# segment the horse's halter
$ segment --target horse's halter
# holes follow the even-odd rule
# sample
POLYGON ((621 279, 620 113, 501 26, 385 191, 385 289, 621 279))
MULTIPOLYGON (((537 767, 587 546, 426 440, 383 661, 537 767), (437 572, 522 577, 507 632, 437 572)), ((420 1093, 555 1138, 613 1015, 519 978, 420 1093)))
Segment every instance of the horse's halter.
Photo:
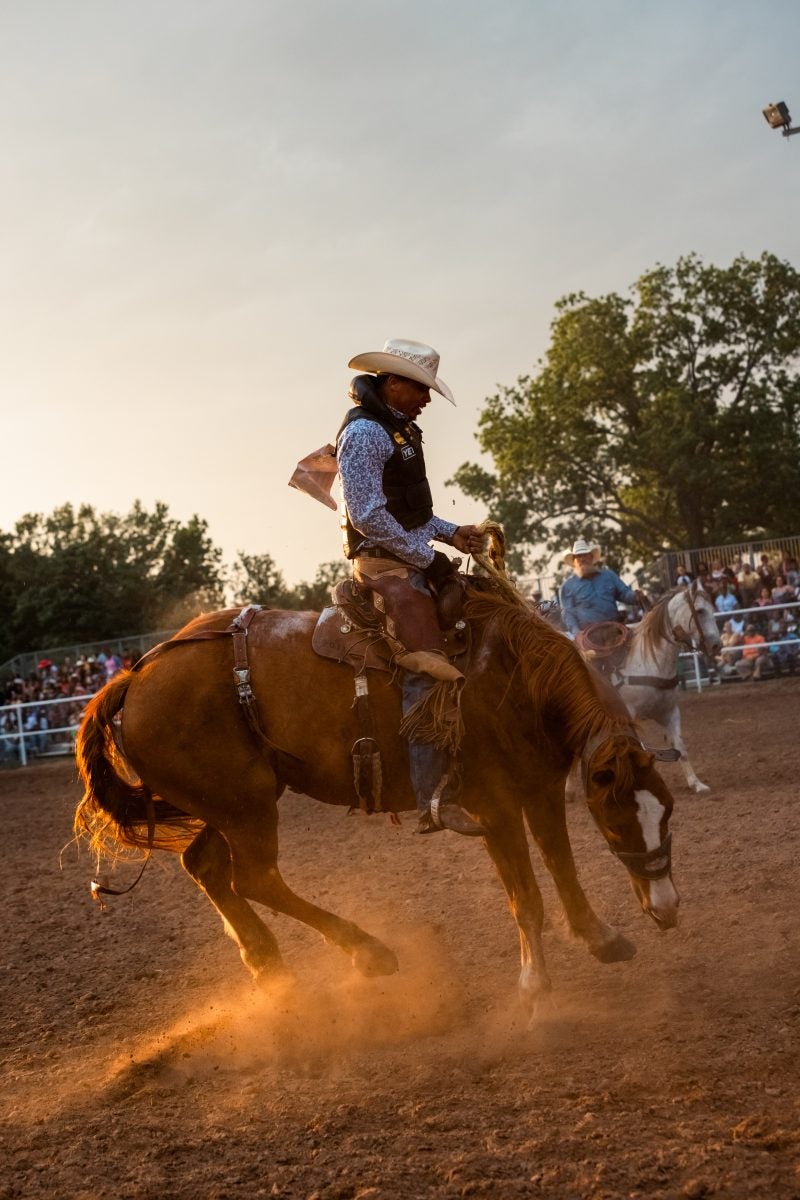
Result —
MULTIPOLYGON (((634 877, 644 881, 655 881, 669 876, 671 872, 671 849, 672 833, 668 832, 662 843, 654 850, 635 852, 618 850, 606 839, 610 850, 634 877)), ((588 783, 591 761, 602 744, 616 736, 621 736, 631 743, 637 745, 657 758, 673 761, 677 752, 664 750, 660 752, 649 747, 632 733, 617 735, 606 729, 599 732, 588 740, 581 754, 581 767, 584 792, 588 791, 588 783)), ((595 822, 603 832, 602 827, 595 817, 595 822)))
POLYGON ((693 593, 692 584, 684 589, 684 599, 689 609, 690 614, 689 631, 685 630, 679 624, 673 624, 672 629, 677 642, 686 646, 691 650, 696 648, 707 657, 712 658, 713 654, 708 645, 695 602, 696 593, 693 593), (697 634, 697 641, 692 636, 692 624, 694 624, 697 634))

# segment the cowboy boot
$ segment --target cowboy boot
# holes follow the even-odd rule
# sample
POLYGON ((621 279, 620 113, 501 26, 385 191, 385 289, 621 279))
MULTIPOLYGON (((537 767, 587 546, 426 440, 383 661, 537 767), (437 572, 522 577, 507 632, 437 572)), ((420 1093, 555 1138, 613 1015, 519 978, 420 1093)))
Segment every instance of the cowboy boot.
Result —
POLYGON ((408 749, 411 779, 416 797, 419 820, 417 832, 421 834, 434 833, 444 829, 469 837, 485 836, 486 831, 482 825, 472 819, 461 806, 443 799, 449 780, 451 764, 449 755, 444 751, 428 743, 411 742, 408 749))

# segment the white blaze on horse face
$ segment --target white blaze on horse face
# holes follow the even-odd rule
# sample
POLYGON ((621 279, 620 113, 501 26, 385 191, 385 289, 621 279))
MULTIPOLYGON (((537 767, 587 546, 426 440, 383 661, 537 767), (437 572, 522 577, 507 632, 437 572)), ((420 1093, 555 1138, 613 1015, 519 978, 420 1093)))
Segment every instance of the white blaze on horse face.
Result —
MULTIPOLYGON (((657 850, 661 844, 661 821, 665 811, 664 805, 648 790, 637 790, 634 794, 638 809, 639 821, 646 850, 651 851, 657 850)), ((669 875, 661 879, 648 881, 650 908, 656 912, 662 909, 673 909, 677 902, 677 894, 669 875)))

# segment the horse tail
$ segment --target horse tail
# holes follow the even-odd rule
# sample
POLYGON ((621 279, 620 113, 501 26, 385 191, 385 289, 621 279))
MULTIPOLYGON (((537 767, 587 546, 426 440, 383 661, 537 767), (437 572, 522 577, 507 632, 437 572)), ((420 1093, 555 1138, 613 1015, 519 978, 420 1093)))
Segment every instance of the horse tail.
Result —
POLYGON ((124 848, 142 849, 151 847, 180 852, 203 825, 154 794, 142 780, 137 781, 120 748, 115 733, 114 719, 120 712, 135 674, 131 671, 120 672, 90 701, 76 738, 76 765, 85 790, 74 817, 74 831, 77 838, 86 838, 93 852, 114 857, 124 848))

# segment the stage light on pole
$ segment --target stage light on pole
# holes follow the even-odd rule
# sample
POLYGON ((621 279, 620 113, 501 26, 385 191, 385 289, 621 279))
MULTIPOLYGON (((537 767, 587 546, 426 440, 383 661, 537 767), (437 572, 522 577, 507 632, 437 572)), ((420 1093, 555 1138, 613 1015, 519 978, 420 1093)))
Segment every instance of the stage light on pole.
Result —
POLYGON ((800 126, 791 128, 791 118, 788 107, 784 100, 766 106, 762 111, 765 118, 772 129, 782 129, 782 136, 787 137, 800 132, 800 126))

